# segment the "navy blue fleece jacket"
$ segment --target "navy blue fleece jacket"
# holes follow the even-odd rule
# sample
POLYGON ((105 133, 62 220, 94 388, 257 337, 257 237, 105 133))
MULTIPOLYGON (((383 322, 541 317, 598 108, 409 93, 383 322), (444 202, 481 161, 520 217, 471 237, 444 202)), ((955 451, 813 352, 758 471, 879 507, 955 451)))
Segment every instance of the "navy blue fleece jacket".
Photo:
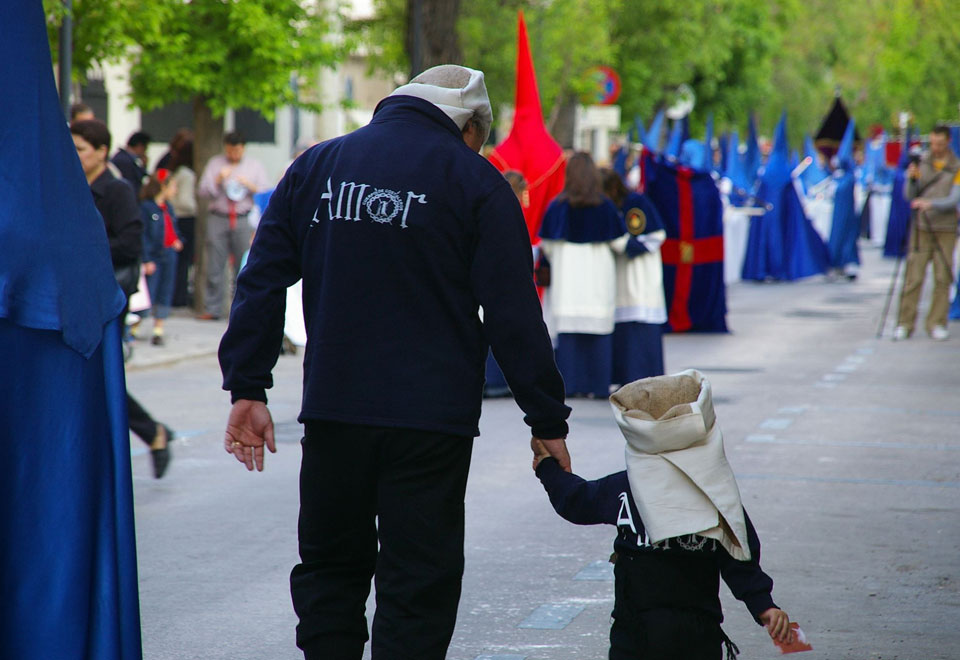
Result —
POLYGON ((381 101, 370 124, 347 135, 314 146, 292 164, 274 192, 260 222, 246 267, 240 273, 228 328, 219 350, 224 386, 237 399, 264 400, 281 342, 286 288, 301 278, 307 335, 301 420, 328 420, 367 425, 421 429, 471 437, 477 435, 487 346, 491 347, 534 435, 550 439, 566 436, 569 411, 532 278, 531 251, 520 206, 507 182, 494 167, 466 145, 455 123, 429 102, 407 96, 392 96, 381 101))
POLYGON ((751 521, 744 511, 752 560, 742 561, 734 560, 716 540, 695 535, 673 538, 650 544, 632 495, 626 470, 588 482, 575 474, 564 472, 554 458, 544 458, 537 467, 536 473, 548 494, 554 508, 564 519, 577 524, 608 524, 617 526, 618 533, 614 543, 616 553, 617 609, 627 606, 638 610, 666 608, 695 608, 707 613, 719 622, 723 620, 719 592, 719 580, 721 576, 735 597, 743 602, 758 623, 760 614, 775 605, 772 599, 773 580, 760 568, 760 543, 751 521))

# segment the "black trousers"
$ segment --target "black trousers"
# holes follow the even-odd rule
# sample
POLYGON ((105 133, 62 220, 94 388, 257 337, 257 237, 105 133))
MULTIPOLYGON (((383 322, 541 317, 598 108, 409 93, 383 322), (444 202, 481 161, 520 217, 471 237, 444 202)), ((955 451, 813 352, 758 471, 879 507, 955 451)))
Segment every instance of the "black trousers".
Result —
POLYGON ((306 422, 300 480, 299 548, 301 561, 291 572, 291 593, 298 618, 297 641, 307 660, 359 660, 368 637, 365 608, 372 576, 376 587, 376 610, 372 627, 372 657, 376 660, 443 660, 454 628, 463 572, 464 497, 473 439, 423 431, 360 426, 330 422, 306 422))
POLYGON ((704 614, 690 610, 667 609, 641 611, 627 621, 624 617, 616 619, 611 629, 609 660, 720 660, 723 652, 723 638, 719 625, 704 614))
POLYGON ((128 423, 131 430, 146 444, 151 445, 156 436, 158 424, 142 406, 128 392, 126 396, 128 411, 128 423))

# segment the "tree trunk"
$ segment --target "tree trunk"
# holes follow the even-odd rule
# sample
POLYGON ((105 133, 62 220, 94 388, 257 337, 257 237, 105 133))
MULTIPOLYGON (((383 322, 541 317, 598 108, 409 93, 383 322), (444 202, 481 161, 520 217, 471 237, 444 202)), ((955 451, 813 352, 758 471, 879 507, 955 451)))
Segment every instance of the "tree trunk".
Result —
POLYGON ((410 60, 411 78, 427 69, 440 64, 461 64, 463 55, 459 44, 457 29, 457 21, 460 11, 461 0, 407 0, 407 18, 406 49, 410 60))
POLYGON ((564 149, 572 149, 574 144, 574 138, 577 103, 576 97, 565 91, 557 99, 547 123, 547 130, 564 149))
MULTIPOLYGON (((199 185, 199 180, 210 158, 221 152, 224 132, 224 117, 215 118, 207 104, 207 98, 198 96, 193 99, 194 141, 194 161, 199 185)), ((206 247, 207 201, 198 198, 197 220, 195 225, 196 265, 194 272, 194 308, 199 314, 205 311, 204 301, 206 284, 206 247)))

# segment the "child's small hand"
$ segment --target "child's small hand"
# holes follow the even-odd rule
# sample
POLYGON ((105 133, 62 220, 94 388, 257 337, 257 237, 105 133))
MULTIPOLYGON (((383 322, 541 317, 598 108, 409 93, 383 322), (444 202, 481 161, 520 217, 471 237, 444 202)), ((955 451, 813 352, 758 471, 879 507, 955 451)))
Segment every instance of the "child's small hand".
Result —
POLYGON ((536 438, 532 436, 530 445, 534 455, 532 466, 535 471, 537 467, 542 460, 551 456, 544 445, 536 438))
POLYGON ((770 608, 762 613, 759 618, 766 627, 771 638, 786 643, 792 643, 794 634, 790 624, 789 616, 782 610, 775 608, 770 608))

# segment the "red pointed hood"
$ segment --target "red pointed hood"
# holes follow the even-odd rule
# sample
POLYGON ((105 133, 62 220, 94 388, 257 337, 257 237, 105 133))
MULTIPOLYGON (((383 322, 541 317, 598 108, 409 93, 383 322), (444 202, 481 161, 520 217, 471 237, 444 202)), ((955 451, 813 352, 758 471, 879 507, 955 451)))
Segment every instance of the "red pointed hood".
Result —
POLYGON ((524 212, 532 244, 539 242, 537 235, 548 202, 563 190, 565 165, 561 147, 548 133, 544 124, 534 68, 522 10, 518 14, 518 47, 514 121, 510 135, 491 152, 490 160, 500 171, 517 170, 523 174, 527 182, 527 193, 525 197, 524 212))

